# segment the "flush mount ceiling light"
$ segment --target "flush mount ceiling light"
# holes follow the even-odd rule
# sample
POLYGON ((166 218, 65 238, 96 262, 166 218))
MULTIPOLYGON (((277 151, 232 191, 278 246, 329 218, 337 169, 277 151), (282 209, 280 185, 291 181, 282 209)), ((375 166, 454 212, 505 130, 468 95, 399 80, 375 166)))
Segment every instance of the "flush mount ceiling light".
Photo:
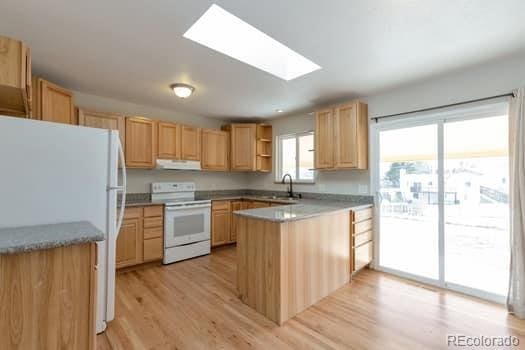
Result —
POLYGON ((190 96, 191 96, 195 89, 193 86, 187 84, 178 83, 170 85, 170 87, 173 91, 177 97, 185 99, 186 98, 190 96))
POLYGON ((281 109, 276 109, 276 112, 278 113, 282 113, 285 112, 281 109))
POLYGON ((322 68, 321 67, 259 30, 218 6, 214 4, 182 35, 186 38, 271 74, 284 80, 288 81, 322 68))

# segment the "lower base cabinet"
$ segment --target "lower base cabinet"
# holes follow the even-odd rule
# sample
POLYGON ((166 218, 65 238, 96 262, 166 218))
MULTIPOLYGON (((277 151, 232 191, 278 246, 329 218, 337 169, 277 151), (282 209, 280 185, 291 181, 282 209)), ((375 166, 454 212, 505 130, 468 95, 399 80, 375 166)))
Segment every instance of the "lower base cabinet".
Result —
POLYGON ((164 225, 163 206, 150 206, 148 207, 135 207, 126 209, 122 226, 117 239, 116 250, 116 268, 121 268, 139 265, 143 263, 161 260, 163 256, 163 245, 164 225))
POLYGON ((274 203, 262 200, 255 200, 239 199, 237 200, 216 200, 212 201, 211 237, 211 246, 214 247, 226 244, 236 243, 237 239, 237 229, 239 220, 239 216, 232 214, 236 211, 250 209, 263 208, 273 206, 277 206, 288 205, 288 203, 274 203))
POLYGON ((26 350, 51 349, 66 349, 91 350, 95 349, 96 323, 97 247, 95 242, 0 256, 0 275, 2 279, 0 286, 0 349, 22 349, 26 350))
POLYGON ((351 236, 351 272, 354 273, 369 265, 373 259, 374 244, 372 227, 373 217, 373 208, 366 208, 361 210, 351 211, 351 230, 350 228, 351 236))

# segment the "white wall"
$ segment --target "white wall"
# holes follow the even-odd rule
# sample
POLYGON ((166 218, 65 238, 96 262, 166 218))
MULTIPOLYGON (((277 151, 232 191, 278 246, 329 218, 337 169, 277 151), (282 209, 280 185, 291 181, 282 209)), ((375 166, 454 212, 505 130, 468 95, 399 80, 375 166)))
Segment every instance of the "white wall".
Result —
MULTIPOLYGON (((129 193, 141 193, 150 192, 149 183, 164 181, 168 182, 185 181, 195 181, 198 190, 231 189, 243 189, 248 187, 248 175, 241 173, 200 172, 156 170, 136 169, 128 169, 128 184, 127 189, 129 193)), ((138 115, 162 120, 177 121, 192 125, 209 128, 217 128, 226 123, 221 120, 199 116, 191 115, 170 110, 161 109, 149 106, 139 105, 131 103, 103 97, 85 94, 80 92, 74 92, 76 106, 100 111, 115 112, 132 115, 138 115)))
MULTIPOLYGON (((507 93, 516 88, 525 85, 525 53, 519 53, 510 57, 487 63, 467 69, 432 78, 425 81, 411 84, 375 95, 361 98, 368 103, 370 117, 404 112, 507 93)), ((369 171, 349 170, 350 171, 318 172, 315 185, 297 185, 297 191, 320 192, 350 194, 361 194, 365 191, 369 191, 369 171)), ((314 129, 314 116, 308 114, 292 115, 268 121, 273 125, 274 136, 310 130, 314 129)), ((284 189, 283 185, 274 183, 275 174, 259 174, 250 178, 250 188, 261 189, 284 189)))

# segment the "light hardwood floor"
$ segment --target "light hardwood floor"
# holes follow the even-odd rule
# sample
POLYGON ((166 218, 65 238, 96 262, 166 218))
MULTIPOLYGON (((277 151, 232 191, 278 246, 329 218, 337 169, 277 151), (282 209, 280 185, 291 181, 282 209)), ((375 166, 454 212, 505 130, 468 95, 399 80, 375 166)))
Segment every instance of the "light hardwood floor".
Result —
POLYGON ((234 246, 214 250, 211 255, 167 266, 153 267, 117 275, 116 317, 104 334, 97 336, 97 349, 104 349, 262 349, 451 349, 447 345, 447 334, 484 335, 489 336, 514 335, 520 338, 521 346, 525 346, 525 322, 508 315, 502 306, 446 291, 417 284, 385 274, 366 269, 353 278, 353 282, 338 290, 279 327, 241 302, 236 295, 236 254, 234 246))

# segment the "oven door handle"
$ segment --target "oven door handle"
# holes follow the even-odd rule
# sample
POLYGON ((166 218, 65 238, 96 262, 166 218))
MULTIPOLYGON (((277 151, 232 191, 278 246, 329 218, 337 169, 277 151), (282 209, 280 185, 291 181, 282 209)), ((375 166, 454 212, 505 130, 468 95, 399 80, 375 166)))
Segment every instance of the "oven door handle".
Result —
POLYGON ((212 206, 209 204, 204 204, 200 205, 191 205, 185 206, 167 207, 164 209, 167 211, 179 211, 192 209, 203 208, 209 208, 212 206))

